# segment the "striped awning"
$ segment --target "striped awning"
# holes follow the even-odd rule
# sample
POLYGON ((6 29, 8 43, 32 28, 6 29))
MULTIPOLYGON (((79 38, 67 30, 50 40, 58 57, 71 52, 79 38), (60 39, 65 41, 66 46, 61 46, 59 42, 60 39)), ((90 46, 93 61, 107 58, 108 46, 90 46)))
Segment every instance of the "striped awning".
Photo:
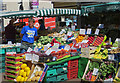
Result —
POLYGON ((81 15, 81 11, 76 9, 41 9, 43 10, 38 10, 37 12, 37 16, 52 16, 65 15, 81 15))
POLYGON ((31 17, 29 16, 38 17, 38 16, 41 17, 45 16, 43 17, 47 16, 46 17, 48 16, 52 16, 65 15, 81 15, 81 10, 73 9, 39 9, 37 10, 31 10, 17 11, 3 12, 0 13, 0 17, 6 18, 10 18, 19 17, 17 18, 22 17, 31 17))
POLYGON ((0 13, 0 17, 7 18, 12 18, 19 17, 17 18, 24 17, 32 17, 30 16, 36 17, 37 13, 37 11, 35 10, 26 10, 24 11, 14 11, 6 12, 2 12, 0 13))

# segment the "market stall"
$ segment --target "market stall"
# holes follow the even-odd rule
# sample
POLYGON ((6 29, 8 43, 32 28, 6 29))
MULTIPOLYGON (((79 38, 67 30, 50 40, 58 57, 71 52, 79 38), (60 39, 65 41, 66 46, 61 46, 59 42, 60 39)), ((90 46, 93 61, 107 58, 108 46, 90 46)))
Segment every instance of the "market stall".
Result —
MULTIPOLYGON (((6 50, 5 63, 5 79, 20 82, 30 81, 35 82, 39 82, 39 83, 43 81, 46 82, 58 82, 79 78, 83 80, 81 81, 108 81, 106 80, 112 81, 115 77, 116 71, 117 71, 119 58, 118 59, 119 49, 118 44, 115 46, 113 45, 119 42, 115 41, 117 42, 113 44, 110 42, 112 41, 106 42, 105 41, 107 37, 106 35, 99 35, 99 31, 100 30, 96 29, 95 33, 91 33, 92 29, 76 29, 73 27, 71 28, 66 28, 62 29, 58 32, 56 32, 49 34, 45 36, 41 36, 38 40, 34 42, 34 48, 30 48, 26 51, 28 52, 20 53, 16 53, 16 49, 15 51, 11 50, 14 48, 8 49, 11 51, 7 52, 6 50), (118 57, 114 58, 114 55, 118 57)), ((45 9, 41 10, 35 10, 28 14, 26 13, 27 16, 38 16, 48 16, 69 15, 79 15, 81 14, 80 10, 72 9, 45 9)), ((20 14, 2 15, 4 18, 9 17, 21 17, 25 14, 20 14)), ((2 48, 2 53, 4 45, 3 47, 2 48)), ((119 76, 117 75, 116 75, 117 78, 119 76)))

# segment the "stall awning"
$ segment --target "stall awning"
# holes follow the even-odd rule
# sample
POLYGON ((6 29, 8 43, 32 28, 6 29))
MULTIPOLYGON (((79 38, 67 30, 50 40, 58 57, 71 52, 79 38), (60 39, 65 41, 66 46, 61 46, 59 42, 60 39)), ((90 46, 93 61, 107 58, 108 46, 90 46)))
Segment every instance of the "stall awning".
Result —
POLYGON ((14 11, 6 12, 2 12, 0 13, 0 17, 7 18, 21 17, 28 17, 33 16, 34 18, 37 14, 37 11, 35 10, 26 10, 22 11, 14 11))
POLYGON ((0 17, 7 18, 21 17, 30 17, 31 16, 36 17, 40 16, 38 17, 49 16, 53 16, 66 15, 81 15, 81 10, 73 9, 39 9, 37 10, 30 10, 18 11, 4 12, 0 13, 0 17))
POLYGON ((81 15, 81 11, 76 9, 44 9, 42 10, 38 10, 38 11, 37 15, 40 16, 52 16, 65 15, 81 15))
POLYGON ((96 5, 84 6, 81 7, 81 11, 83 15, 91 12, 91 13, 100 12, 104 12, 113 11, 120 10, 120 2, 112 2, 108 3, 100 4, 96 5))

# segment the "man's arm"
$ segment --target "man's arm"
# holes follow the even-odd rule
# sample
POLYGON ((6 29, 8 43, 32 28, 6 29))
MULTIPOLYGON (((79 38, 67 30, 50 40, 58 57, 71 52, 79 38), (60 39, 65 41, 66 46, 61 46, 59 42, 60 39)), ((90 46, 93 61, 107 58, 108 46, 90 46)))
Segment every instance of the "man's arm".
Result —
POLYGON ((20 37, 22 38, 23 36, 24 35, 20 33, 20 37))

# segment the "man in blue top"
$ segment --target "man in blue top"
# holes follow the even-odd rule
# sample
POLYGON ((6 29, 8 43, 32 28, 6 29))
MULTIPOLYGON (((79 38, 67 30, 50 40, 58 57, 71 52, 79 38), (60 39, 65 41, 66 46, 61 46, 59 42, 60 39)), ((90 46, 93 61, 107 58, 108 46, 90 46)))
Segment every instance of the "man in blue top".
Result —
POLYGON ((36 40, 38 35, 37 34, 37 30, 34 26, 34 22, 35 22, 33 18, 29 18, 28 25, 28 26, 23 27, 22 32, 21 30, 20 36, 22 39, 22 48, 26 50, 29 48, 27 47, 33 48, 34 39, 35 40, 36 40))

